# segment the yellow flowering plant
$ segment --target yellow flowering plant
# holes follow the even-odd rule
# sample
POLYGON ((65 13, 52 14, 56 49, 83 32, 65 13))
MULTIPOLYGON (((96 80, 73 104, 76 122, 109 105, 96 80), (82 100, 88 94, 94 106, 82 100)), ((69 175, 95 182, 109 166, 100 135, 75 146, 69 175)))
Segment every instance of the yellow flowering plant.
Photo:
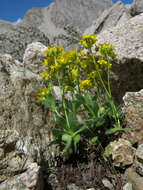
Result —
POLYGON ((40 75, 46 83, 47 88, 42 89, 37 96, 38 100, 40 101, 48 108, 54 113, 54 117, 55 127, 52 132, 53 132, 54 139, 49 145, 56 144, 63 149, 63 153, 69 155, 73 153, 77 152, 77 148, 79 143, 82 139, 86 138, 85 131, 88 131, 90 134, 90 138, 91 142, 95 142, 98 138, 99 134, 99 127, 105 127, 101 129, 107 134, 111 134, 119 131, 124 130, 120 124, 120 119, 121 115, 115 105, 111 94, 110 83, 110 70, 112 66, 112 61, 116 56, 114 52, 114 47, 110 44, 105 43, 97 45, 98 38, 94 35, 85 35, 78 43, 83 47, 78 52, 76 49, 71 51, 64 51, 62 47, 58 46, 52 46, 47 49, 44 53, 44 59, 42 64, 46 67, 40 75), (55 84, 59 86, 62 99, 61 102, 57 103, 52 93, 52 89, 55 84), (78 116, 84 114, 82 121, 78 119, 78 116), (110 123, 110 127, 106 129, 107 123, 110 123), (84 52, 84 48, 86 49, 86 53, 84 52), (69 94, 71 98, 67 98, 69 94))

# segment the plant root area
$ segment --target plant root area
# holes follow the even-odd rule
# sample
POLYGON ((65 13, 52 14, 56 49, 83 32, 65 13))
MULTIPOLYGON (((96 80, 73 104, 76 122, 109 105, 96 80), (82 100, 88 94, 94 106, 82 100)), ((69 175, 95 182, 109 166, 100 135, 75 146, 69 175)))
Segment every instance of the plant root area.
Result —
POLYGON ((122 188, 122 182, 121 178, 120 171, 115 170, 115 168, 106 160, 105 162, 105 159, 101 153, 101 151, 98 151, 97 148, 94 150, 85 150, 83 147, 83 150, 80 149, 80 153, 74 154, 68 159, 64 160, 61 156, 57 157, 56 162, 57 160, 57 165, 54 171, 49 172, 49 181, 46 185, 44 190, 62 190, 79 189, 86 190, 92 188, 96 190, 110 190, 112 185, 112 190, 121 190, 122 188), (70 188, 68 187, 72 184, 73 184, 77 186, 79 188, 70 188), (106 185, 105 185, 104 181, 106 181, 106 185), (109 183, 107 183, 108 180, 109 183))

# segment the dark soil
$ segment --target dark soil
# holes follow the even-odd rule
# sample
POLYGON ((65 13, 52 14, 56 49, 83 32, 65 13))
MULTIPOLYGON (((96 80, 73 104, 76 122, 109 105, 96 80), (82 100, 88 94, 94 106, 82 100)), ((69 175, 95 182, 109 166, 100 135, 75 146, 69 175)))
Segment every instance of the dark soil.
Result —
POLYGON ((114 190, 121 190, 122 188, 122 184, 119 172, 114 169, 103 157, 98 149, 93 147, 91 149, 85 150, 85 146, 80 152, 81 153, 74 154, 68 159, 67 160, 63 160, 63 158, 59 156, 58 158, 57 156, 57 163, 56 172, 54 172, 56 179, 57 182, 46 187, 45 190, 67 190, 67 185, 72 184, 74 184, 84 190, 88 189, 89 188, 94 188, 98 190, 109 190, 109 188, 105 187, 103 183, 102 182, 103 178, 107 178, 112 184, 114 186, 114 190), (47 188, 50 187, 51 185, 51 188, 47 188))

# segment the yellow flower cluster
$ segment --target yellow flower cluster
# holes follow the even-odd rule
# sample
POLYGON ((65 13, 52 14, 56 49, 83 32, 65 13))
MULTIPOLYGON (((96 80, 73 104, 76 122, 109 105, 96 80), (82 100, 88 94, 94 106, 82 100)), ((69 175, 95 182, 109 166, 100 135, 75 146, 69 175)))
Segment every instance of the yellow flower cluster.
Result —
POLYGON ((39 101, 43 101, 46 100, 46 97, 50 90, 51 89, 46 88, 42 88, 44 89, 41 89, 37 96, 37 100, 39 101))
POLYGON ((83 39, 80 40, 79 43, 80 44, 85 48, 87 49, 91 49, 91 48, 95 43, 96 45, 97 40, 98 42, 98 37, 97 39, 96 35, 84 35, 83 39))
MULTIPOLYGON (((64 51, 62 47, 58 46, 52 46, 47 49, 44 53, 45 58, 44 59, 42 64, 46 67, 40 75, 47 83, 53 84, 52 80, 53 82, 54 80, 57 84, 61 84, 65 89, 65 91, 74 91, 74 89, 78 87, 82 92, 88 91, 92 88, 98 83, 99 73, 99 71, 102 76, 103 71, 107 72, 107 68, 110 69, 112 65, 109 61, 116 57, 116 56, 114 52, 115 47, 111 45, 106 43, 97 45, 96 43, 99 39, 94 35, 85 35, 79 42, 82 46, 88 50, 90 50, 85 54, 81 49, 78 53, 77 49, 69 51, 64 51), (95 49, 95 53, 93 54, 92 55, 91 49, 94 45, 95 49)), ((39 96, 41 100, 46 96, 41 95, 43 96, 39 96)))
POLYGON ((99 60, 96 62, 100 64, 99 65, 103 66, 101 67, 106 67, 110 69, 112 65, 112 63, 111 65, 108 61, 104 60, 99 60))
POLYGON ((93 86, 92 82, 90 81, 92 80, 82 80, 80 83, 80 88, 81 92, 87 91, 91 89, 93 86))

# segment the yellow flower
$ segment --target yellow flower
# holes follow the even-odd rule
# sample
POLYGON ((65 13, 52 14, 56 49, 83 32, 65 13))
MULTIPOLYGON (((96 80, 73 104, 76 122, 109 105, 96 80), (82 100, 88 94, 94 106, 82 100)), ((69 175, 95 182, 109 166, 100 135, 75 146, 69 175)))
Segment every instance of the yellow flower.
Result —
POLYGON ((71 72, 73 80, 77 78, 78 74, 78 69, 73 69, 71 72))
POLYGON ((97 39, 96 35, 84 35, 83 40, 82 38, 79 42, 79 44, 81 44, 84 48, 89 49, 95 44, 96 44, 97 40, 98 42, 98 37, 97 39))
POLYGON ((109 63, 105 60, 99 60, 97 61, 101 66, 111 68, 112 64, 109 63))
POLYGON ((46 96, 50 91, 50 89, 46 88, 42 88, 44 89, 41 89, 37 96, 37 100, 39 101, 43 101, 46 100, 46 96))
POLYGON ((88 90, 92 88, 93 86, 91 80, 87 80, 89 79, 85 80, 84 80, 80 82, 80 89, 83 90, 88 90))
POLYGON ((40 75, 43 79, 48 80, 50 79, 50 75, 48 74, 46 68, 45 71, 44 69, 42 73, 40 73, 40 75))

